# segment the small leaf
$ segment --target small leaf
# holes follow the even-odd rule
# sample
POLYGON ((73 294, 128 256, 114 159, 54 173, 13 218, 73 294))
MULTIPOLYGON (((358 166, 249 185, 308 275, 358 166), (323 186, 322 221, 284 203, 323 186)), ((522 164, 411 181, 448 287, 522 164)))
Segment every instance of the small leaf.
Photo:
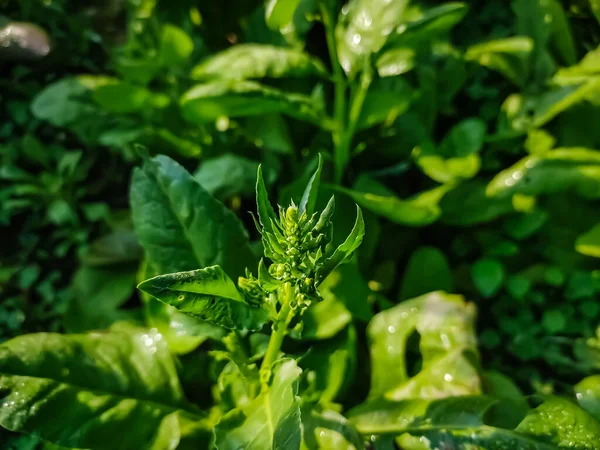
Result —
POLYGON ((240 79, 265 78, 302 77, 312 75, 327 76, 327 72, 321 63, 306 53, 298 49, 259 44, 238 44, 207 59, 192 69, 192 78, 197 80, 204 79, 240 79))
POLYGON ((273 30, 278 31, 285 26, 291 23, 297 8, 301 2, 301 0, 268 0, 267 2, 265 11, 266 15, 266 22, 269 28, 273 30))
POLYGON ((401 288, 399 296, 399 300, 404 300, 439 290, 449 292, 453 292, 453 280, 451 270, 446 257, 438 248, 425 246, 419 248, 411 255, 402 279, 401 288))
POLYGON ((310 179, 306 187, 299 205, 299 214, 306 212, 307 216, 310 217, 314 211, 315 206, 318 194, 323 163, 322 161, 322 157, 319 153, 318 160, 318 164, 317 169, 310 179))
POLYGON ((339 265, 345 262, 360 245, 365 233, 364 218, 363 220, 362 210, 357 205, 357 215, 355 223, 350 233, 346 239, 321 265, 317 270, 316 283, 319 284, 339 265))
POLYGON ((218 265, 202 269, 158 276, 140 283, 139 288, 163 302, 171 305, 183 312, 229 329, 244 330, 259 330, 268 320, 267 311, 252 307, 246 303, 232 281, 218 265))
POLYGON ((281 113, 328 128, 331 124, 324 116, 323 112, 310 97, 302 94, 284 92, 274 88, 261 85, 255 82, 233 80, 235 81, 220 81, 196 85, 186 92, 180 99, 180 104, 183 116, 192 123, 201 124, 214 121, 221 116, 234 117, 246 117, 274 113, 281 113))
POLYGON ((480 259, 473 264, 472 271, 473 282, 481 294, 485 297, 490 297, 496 294, 500 289, 504 280, 505 273, 503 265, 498 261, 494 259, 480 259))
POLYGON ((579 383, 574 386, 574 390, 578 404, 595 418, 600 421, 600 375, 593 375, 583 379, 579 383))
POLYGON ((586 255, 595 257, 600 259, 600 224, 597 224, 587 232, 583 234, 578 237, 575 243, 575 249, 580 253, 586 255))
POLYGON ((171 24, 167 24, 163 26, 160 42, 159 56, 161 63, 165 66, 175 66, 185 64, 193 52, 194 46, 192 39, 181 29, 171 24))
POLYGON ((272 231, 272 223, 277 223, 278 218, 269 199, 263 177, 261 166, 259 166, 257 172, 256 195, 257 211, 260 224, 265 231, 270 232, 272 231))
POLYGON ((297 395, 298 391, 298 379, 302 371, 293 359, 281 359, 273 364, 273 373, 269 388, 260 393, 254 400, 241 408, 233 410, 224 416, 214 430, 216 449, 221 450, 271 450, 282 449, 296 450, 300 448, 302 434, 300 414, 300 399, 297 395))

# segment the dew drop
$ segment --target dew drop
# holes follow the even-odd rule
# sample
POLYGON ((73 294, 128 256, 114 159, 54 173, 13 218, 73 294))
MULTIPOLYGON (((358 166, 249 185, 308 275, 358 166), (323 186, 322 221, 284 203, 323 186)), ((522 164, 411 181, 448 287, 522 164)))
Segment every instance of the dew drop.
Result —
POLYGON ((352 42, 356 45, 358 45, 360 43, 362 38, 360 34, 356 33, 357 34, 354 34, 352 38, 352 42))
POLYGON ((391 325, 389 326, 388 327, 388 332, 392 334, 396 332, 396 327, 392 325, 391 325))
POLYGON ((447 373, 444 376, 444 380, 448 382, 451 382, 453 380, 453 376, 451 374, 447 373))

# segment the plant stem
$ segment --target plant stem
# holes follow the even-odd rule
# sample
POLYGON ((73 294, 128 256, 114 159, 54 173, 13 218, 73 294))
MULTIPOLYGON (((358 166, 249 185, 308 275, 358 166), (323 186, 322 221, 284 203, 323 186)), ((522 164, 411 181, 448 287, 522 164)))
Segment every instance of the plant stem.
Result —
POLYGON ((369 68, 365 68, 361 75, 357 91, 353 96, 350 109, 348 123, 347 127, 344 131, 340 144, 337 148, 336 155, 336 180, 339 184, 344 171, 350 159, 350 151, 352 142, 365 99, 372 80, 372 75, 369 68))
POLYGON ((271 367, 279 354, 289 324, 294 314, 291 307, 291 301, 293 297, 293 291, 290 283, 284 284, 284 294, 281 302, 282 306, 273 324, 273 329, 265 355, 260 368, 260 377, 263 390, 267 388, 271 372, 271 367))
POLYGON ((340 152, 344 134, 346 114, 346 82, 344 74, 337 55, 337 48, 336 44, 334 22, 332 18, 331 12, 325 2, 321 2, 321 14, 326 34, 326 39, 332 67, 334 87, 334 116, 336 123, 336 129, 333 133, 334 150, 335 172, 336 180, 339 184, 343 171, 343 166, 339 166, 340 157, 339 152, 340 152))

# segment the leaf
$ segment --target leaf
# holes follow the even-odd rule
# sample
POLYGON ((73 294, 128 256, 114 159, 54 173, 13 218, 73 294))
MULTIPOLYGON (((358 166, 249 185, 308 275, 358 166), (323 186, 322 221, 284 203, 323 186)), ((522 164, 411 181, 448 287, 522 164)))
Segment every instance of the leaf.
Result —
POLYGON ((154 101, 153 94, 145 88, 128 83, 128 82, 115 79, 98 86, 92 89, 92 97, 99 106, 107 111, 117 113, 129 113, 142 110, 152 106, 154 101))
POLYGON ((89 93, 88 88, 82 84, 78 78, 64 78, 59 81, 45 87, 33 100, 31 104, 31 110, 34 116, 39 119, 48 121, 53 125, 59 127, 65 126, 84 116, 94 113, 96 109, 91 102, 87 102, 86 98, 89 93))
POLYGON ((338 246, 331 256, 324 260, 322 264, 317 268, 316 277, 316 285, 320 284, 337 266, 346 262, 353 253, 361 244, 365 233, 364 221, 361 209, 357 206, 357 214, 355 223, 350 233, 344 242, 338 246))
POLYGON ((463 296, 451 295, 437 291, 404 302, 377 314, 371 321, 367 330, 370 343, 371 365, 372 372, 369 399, 384 398, 395 401, 414 398, 432 399, 455 395, 469 395, 481 393, 480 381, 472 357, 477 355, 474 327, 475 311, 473 305, 465 302, 463 296), (421 371, 409 379, 406 363, 407 341, 415 331, 421 336, 419 346, 423 359, 421 371))
POLYGON ((559 148, 542 154, 530 155, 522 159, 511 167, 502 171, 494 177, 487 187, 487 195, 503 198, 518 193, 528 195, 536 195, 563 192, 572 192, 587 198, 597 198, 600 194, 600 152, 584 148, 559 148))
POLYGON ((600 0, 589 0, 590 7, 592 11, 592 12, 596 18, 596 19, 600 24, 600 0))
POLYGON ((205 191, 199 183, 181 166, 166 156, 158 156, 145 162, 143 168, 134 170, 130 193, 132 213, 135 230, 140 242, 158 273, 171 273, 185 271, 215 265, 221 266, 232 279, 244 274, 246 268, 256 267, 256 260, 248 243, 248 236, 242 224, 231 211, 205 191))
POLYGON ((463 226, 469 226, 477 224, 490 222, 504 215, 514 212, 514 208, 510 197, 486 197, 486 185, 483 180, 471 180, 458 186, 443 197, 440 203, 441 213, 441 221, 450 225, 463 226))
POLYGON ((467 61, 473 61, 500 73, 518 86, 522 86, 526 79, 528 71, 528 61, 529 55, 533 48, 534 44, 531 38, 523 36, 512 37, 485 42, 474 45, 468 48, 464 56, 467 61))
POLYGON ((338 413, 330 410, 319 411, 314 408, 304 407, 301 412, 302 416, 303 434, 303 445, 306 450, 330 450, 334 449, 355 450, 364 450, 363 438, 361 436, 353 426, 349 424, 347 419, 338 413))
MULTIPOLYGON (((359 271, 358 263, 354 260, 339 266, 319 285, 319 290, 325 301, 332 297, 343 304, 352 317, 366 322, 371 319, 373 315, 369 301, 370 298, 373 293, 369 288, 367 283, 359 271)), ((332 320, 332 316, 328 316, 321 315, 320 319, 325 321, 332 320)))
POLYGON ((582 254, 595 257, 600 258, 600 224, 597 224, 587 232, 583 234, 578 237, 575 243, 575 247, 576 251, 582 254))
POLYGON ((574 386, 574 391, 579 405, 585 410, 593 416, 596 420, 600 420, 600 375, 591 375, 593 376, 586 377, 574 386))
POLYGON ((256 180, 256 174, 258 167, 258 162, 246 158, 235 154, 227 153, 203 162, 194 174, 194 178, 201 184, 204 189, 217 198, 225 200, 237 195, 242 195, 246 196, 253 193, 256 180))
POLYGON ((319 153, 318 160, 318 164, 317 169, 309 180, 307 184, 299 205, 299 214, 306 212, 307 216, 309 217, 313 214, 317 198, 319 188, 322 169, 323 164, 321 155, 319 153))
POLYGON ((413 435, 424 437, 431 448, 439 448, 443 445, 453 448, 462 448, 466 445, 486 449, 512 448, 526 450, 555 450, 565 448, 596 448, 600 443, 600 424, 568 400, 552 397, 531 411, 514 430, 503 429, 486 425, 484 421, 485 415, 497 401, 486 397, 457 397, 430 401, 417 398, 400 402, 380 402, 375 404, 362 406, 350 412, 350 420, 362 434, 375 434, 390 433, 396 435, 408 432, 413 435))
POLYGON ((285 358, 274 363, 272 380, 268 388, 245 407, 231 411, 224 416, 214 430, 215 434, 215 442, 217 450, 237 450, 241 448, 252 450, 299 449, 301 441, 300 399, 297 397, 298 381, 301 371, 294 360, 285 358))
POLYGON ((415 92, 409 84, 398 78, 397 82, 391 87, 384 84, 375 82, 369 89, 362 107, 357 125, 358 130, 369 128, 383 122, 388 124, 393 122, 396 118, 406 112, 411 103, 416 96, 415 92))
POLYGON ((182 29, 170 24, 165 24, 162 29, 160 40, 159 59, 164 66, 176 66, 185 64, 192 54, 194 47, 193 41, 182 29))
POLYGON ((292 332, 292 337, 307 340, 316 340, 329 339, 336 335, 348 325, 352 320, 352 316, 346 307, 339 299, 324 292, 324 300, 309 307, 304 314, 302 319, 303 327, 302 332, 295 335, 292 332))
MULTIPOLYGON (((125 327, 108 332, 83 335, 65 335, 43 333, 21 336, 0 345, 0 389, 3 407, 0 411, 0 424, 11 431, 36 432, 44 439, 66 447, 103 449, 112 450, 117 444, 120 449, 152 448, 157 438, 164 439, 167 432, 162 425, 164 420, 172 414, 181 415, 182 420, 198 422, 201 418, 196 409, 185 401, 173 361, 160 335, 125 327), (112 439, 105 439, 108 434, 118 439, 118 444, 112 439)), ((173 427, 170 439, 174 439, 182 430, 173 427)))
POLYGON ((413 252, 408 262, 402 279, 399 300, 404 300, 422 295, 437 290, 449 292, 453 292, 453 279, 450 267, 446 257, 442 251, 435 247, 422 246, 413 252))
POLYGON ((357 360, 356 349, 357 343, 356 330, 350 326, 333 338, 328 340, 312 344, 310 349, 306 356, 300 360, 300 365, 303 371, 313 371, 315 376, 314 383, 315 394, 319 404, 326 407, 332 404, 354 380, 357 360))
POLYGON ((450 190, 450 186, 442 186, 423 192, 407 200, 400 199, 391 193, 384 195, 368 192, 373 191, 381 192, 381 185, 373 180, 363 177, 356 185, 356 191, 337 186, 332 188, 347 195, 364 208, 395 223, 410 226, 420 226, 427 225, 436 221, 441 213, 438 205, 442 197, 450 190))
POLYGON ((95 268, 81 267, 74 275, 71 286, 71 298, 64 318, 66 330, 73 333, 107 328, 117 321, 141 322, 141 315, 139 310, 127 310, 121 308, 131 297, 135 291, 136 271, 135 267, 119 266, 108 268, 95 268))
POLYGON ((131 263, 139 261, 142 255, 142 250, 133 231, 131 230, 116 230, 111 233, 94 240, 80 257, 82 263, 88 266, 107 266, 116 264, 131 263))
POLYGON ((259 44, 240 44, 231 47, 210 57, 193 68, 191 75, 194 80, 211 79, 234 79, 241 80, 257 78, 264 78, 303 77, 313 75, 327 77, 327 72, 321 62, 313 58, 308 54, 298 49, 259 44))
POLYGON ((477 153, 482 149, 486 134, 486 125, 483 120, 476 118, 469 118, 463 120, 453 127, 439 145, 438 151, 443 155, 447 157, 456 156, 466 156, 477 153))
POLYGON ((476 261, 472 267, 472 277, 475 285, 481 294, 485 297, 490 297, 496 294, 501 287, 504 280, 505 274, 503 265, 498 261, 494 259, 481 259, 476 261))
POLYGON ((278 31, 285 26, 292 22, 296 10, 301 2, 301 0, 268 0, 266 6, 266 22, 269 28, 273 30, 278 31))
POLYGON ((268 314, 265 310, 249 306, 245 301, 233 282, 218 265, 192 271, 175 273, 154 277, 139 284, 138 288, 146 292, 161 301, 175 307, 179 310, 193 316, 229 329, 242 330, 259 330, 268 320, 268 314))
POLYGON ((367 64, 371 55, 378 52, 383 46, 395 27, 400 24, 405 9, 408 4, 408 0, 351 0, 341 11, 336 28, 336 37, 339 61, 347 75, 351 78, 367 64))
POLYGON ((196 85, 186 92, 180 99, 180 105, 184 118, 190 122, 200 124, 213 121, 222 116, 233 117, 244 117, 275 113, 281 113, 328 128, 329 124, 325 119, 324 114, 310 97, 302 94, 288 93, 250 81, 221 81, 196 85))
POLYGON ((272 232, 272 223, 277 223, 278 218, 270 202, 264 181, 261 166, 259 165, 257 172, 256 195, 257 211, 260 224, 265 231, 272 232))

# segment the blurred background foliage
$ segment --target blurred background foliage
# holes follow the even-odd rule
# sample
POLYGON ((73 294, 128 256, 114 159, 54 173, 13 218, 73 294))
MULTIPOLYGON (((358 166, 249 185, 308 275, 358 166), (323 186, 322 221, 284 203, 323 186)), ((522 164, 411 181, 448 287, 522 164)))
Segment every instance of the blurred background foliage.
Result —
MULTIPOLYGON (((526 392, 561 392, 600 368, 600 342, 596 330, 600 317, 600 151, 600 49, 600 8, 589 0, 553 0, 471 1, 466 5, 450 3, 435 15, 423 15, 438 2, 414 0, 405 13, 408 32, 375 62, 377 71, 363 105, 351 151, 353 157, 339 185, 328 185, 338 194, 340 237, 351 227, 354 200, 366 210, 367 234, 358 265, 346 266, 331 291, 342 298, 355 295, 353 314, 364 321, 388 305, 438 289, 466 295, 479 309, 477 329, 484 366, 510 374, 526 392)), ((131 168, 139 161, 139 144, 150 154, 165 153, 183 163, 203 186, 249 222, 246 212, 252 205, 256 169, 260 161, 281 203, 301 189, 316 164, 316 153, 331 154, 332 136, 318 119, 299 121, 300 109, 251 110, 245 98, 226 92, 197 107, 197 81, 235 79, 238 68, 220 65, 209 56, 246 42, 303 48, 329 68, 325 31, 314 19, 312 0, 303 0, 288 34, 271 31, 265 22, 265 6, 261 0, 234 0, 224 3, 192 0, 114 0, 81 3, 67 0, 0 0, 0 223, 3 240, 0 257, 0 341, 23 333, 46 330, 76 332, 105 327, 120 319, 158 324, 175 319, 144 305, 134 290, 141 254, 130 220, 128 190, 131 168)), ((261 85, 310 99, 311 108, 331 110, 333 91, 315 67, 313 74, 290 78, 264 77, 261 85)), ((181 354, 200 342, 195 334, 179 341, 181 354)), ((34 437, 6 444, 33 449, 34 437)))

